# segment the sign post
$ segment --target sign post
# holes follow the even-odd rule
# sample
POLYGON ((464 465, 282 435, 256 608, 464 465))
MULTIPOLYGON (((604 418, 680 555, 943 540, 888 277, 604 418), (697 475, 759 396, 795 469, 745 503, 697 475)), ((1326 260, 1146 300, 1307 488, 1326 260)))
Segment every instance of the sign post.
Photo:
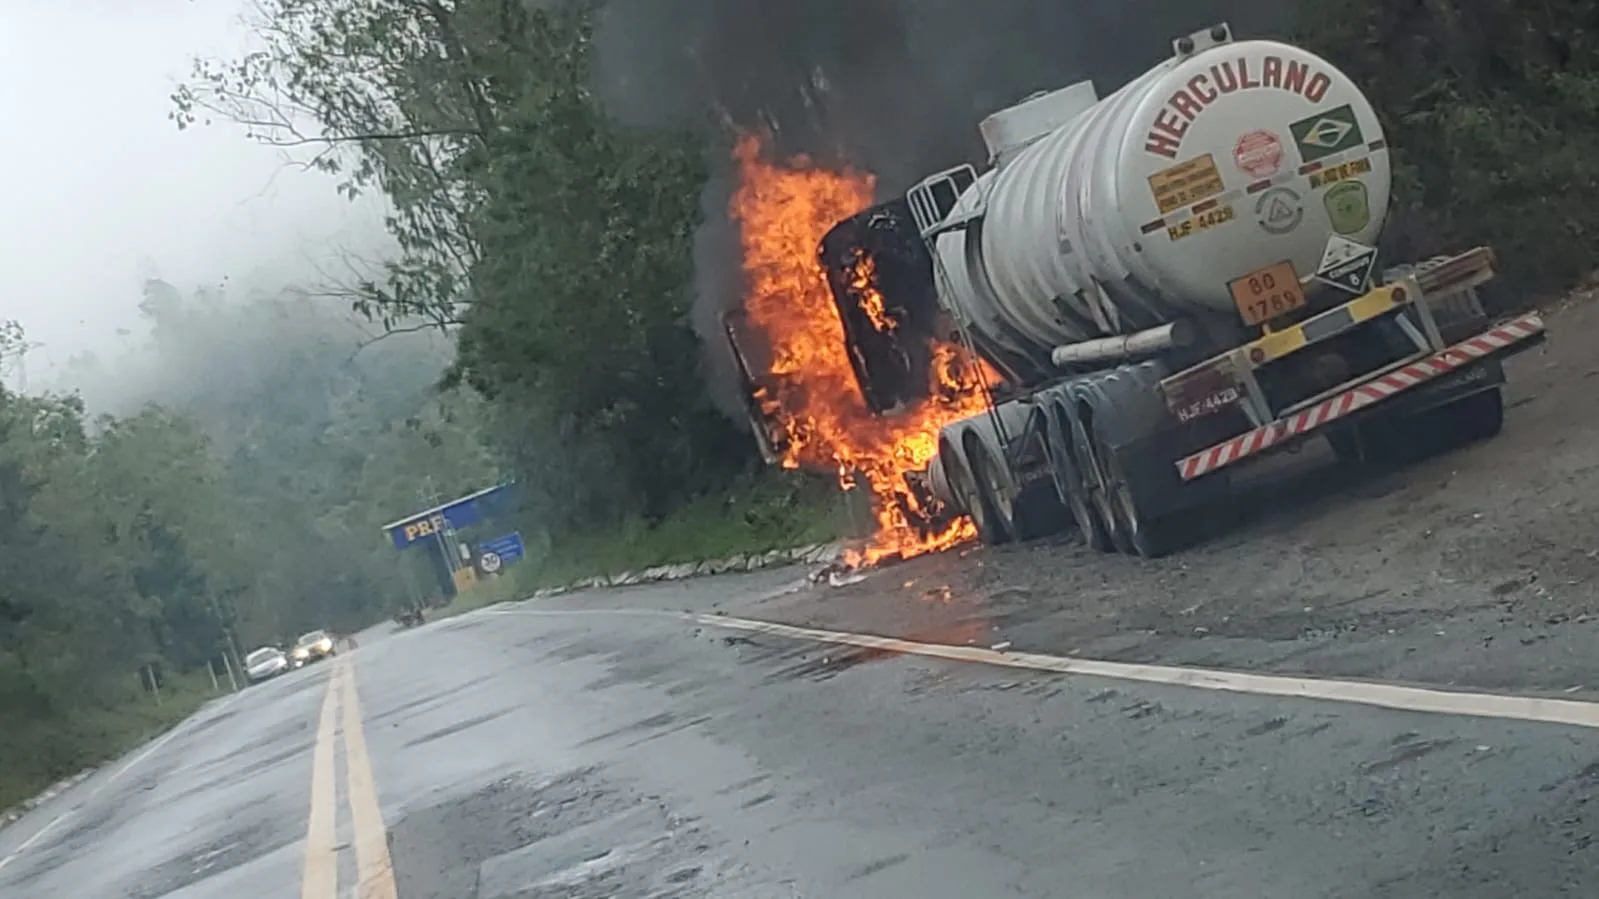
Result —
POLYGON ((478 571, 486 575, 495 575, 501 572, 505 566, 512 564, 524 557, 525 550, 521 534, 517 531, 507 535, 483 541, 479 544, 476 558, 478 571))
POLYGON ((389 523, 382 528, 395 549, 403 551, 422 544, 427 550, 439 581, 439 588, 451 598, 470 582, 460 574, 465 567, 474 578, 476 573, 471 564, 470 548, 461 544, 455 536, 459 531, 483 522, 509 494, 510 483, 481 490, 389 523))

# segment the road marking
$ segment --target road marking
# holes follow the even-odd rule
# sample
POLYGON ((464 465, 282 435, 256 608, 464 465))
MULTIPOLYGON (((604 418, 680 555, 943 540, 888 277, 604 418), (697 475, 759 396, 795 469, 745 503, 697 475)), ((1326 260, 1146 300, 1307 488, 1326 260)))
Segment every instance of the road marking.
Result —
POLYGON ((774 622, 712 615, 693 615, 695 622, 711 627, 913 655, 1020 669, 1229 692, 1348 703, 1405 711, 1512 720, 1599 728, 1599 703, 1518 695, 1452 691, 1394 684, 1250 673, 1202 668, 1113 662, 905 640, 876 635, 798 627, 774 622))
MULTIPOLYGON (((77 805, 59 814, 38 831, 24 841, 8 855, 0 859, 0 870, 6 868, 49 834, 56 830, 62 823, 135 767, 159 750, 186 729, 195 718, 191 716, 147 746, 89 790, 77 805)), ((237 694, 223 698, 216 708, 218 711, 232 701, 237 694)), ((67 798, 72 791, 68 791, 58 798, 67 798)))
POLYGON ((387 843, 387 835, 376 791, 375 781, 365 743, 353 662, 341 662, 344 674, 344 741, 346 757, 349 800, 354 831, 358 876, 356 899, 397 899, 397 889, 387 843))
POLYGON ((330 674, 320 715, 314 746, 310 804, 301 895, 302 899, 337 899, 336 800, 336 731, 342 669, 334 666, 330 674))
POLYGON ((721 629, 768 635, 817 643, 881 650, 893 653, 1035 671, 1227 692, 1354 704, 1405 711, 1599 728, 1599 702, 1496 693, 1456 691, 1389 683, 1253 673, 1196 667, 1125 663, 909 640, 872 634, 801 627, 756 619, 661 610, 608 609, 568 610, 512 608, 494 614, 566 616, 613 615, 668 618, 721 629))

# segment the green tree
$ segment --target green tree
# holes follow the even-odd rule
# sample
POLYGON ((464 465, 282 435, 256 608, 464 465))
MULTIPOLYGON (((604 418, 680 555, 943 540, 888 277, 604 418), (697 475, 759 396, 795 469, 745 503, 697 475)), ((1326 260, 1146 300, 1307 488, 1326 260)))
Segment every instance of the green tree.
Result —
POLYGON ((1591 273, 1599 215, 1593 202, 1599 183, 1587 150, 1599 137, 1599 37, 1590 26, 1598 10, 1592 0, 1557 0, 1532 6, 1488 0, 1445 3, 1440 0, 1340 0, 1330 3, 1302 3, 1301 39, 1346 70, 1376 103, 1399 165, 1395 218, 1385 237, 1393 256, 1411 258, 1482 242, 1494 246, 1507 273, 1520 285, 1542 288, 1560 286, 1591 273))
POLYGON ((139 736, 110 729, 104 716, 135 698, 140 669, 183 671, 203 664, 220 650, 222 624, 212 603, 218 570, 209 553, 221 537, 213 524, 225 498, 215 489, 207 443, 190 422, 157 409, 123 422, 105 422, 100 433, 92 434, 78 398, 24 397, 0 390, 0 500, 5 516, 0 526, 0 806, 26 786, 63 773, 117 747, 117 739, 139 736))
POLYGON ((445 384, 469 384, 496 406, 497 430, 540 513, 571 528, 594 527, 639 510, 655 518, 753 463, 753 449, 707 401, 700 369, 700 351, 687 317, 692 238, 704 176, 700 146, 684 134, 646 134, 625 130, 602 114, 587 89, 592 63, 593 3, 571 2, 535 9, 519 0, 334 0, 270 0, 257 23, 263 49, 238 61, 198 63, 193 81, 175 96, 177 122, 184 127, 210 112, 244 124, 262 141, 310 148, 309 165, 347 174, 346 190, 380 187, 396 211, 387 222, 403 253, 379 278, 355 286, 356 305, 392 329, 417 321, 461 326, 459 356, 445 384))
POLYGON ((339 190, 351 196, 366 188, 380 188, 392 206, 386 223, 402 251, 378 276, 352 286, 357 306, 390 326, 404 326, 418 318, 441 326, 456 323, 460 308, 470 300, 469 277, 480 255, 472 219, 483 198, 460 169, 471 154, 480 152, 496 130, 496 113, 488 98, 495 55, 482 53, 485 27, 500 17, 519 18, 520 0, 261 0, 251 23, 261 48, 234 60, 196 60, 191 80, 174 94, 173 118, 181 129, 218 115, 244 126, 253 139, 303 153, 304 166, 344 176, 339 190))

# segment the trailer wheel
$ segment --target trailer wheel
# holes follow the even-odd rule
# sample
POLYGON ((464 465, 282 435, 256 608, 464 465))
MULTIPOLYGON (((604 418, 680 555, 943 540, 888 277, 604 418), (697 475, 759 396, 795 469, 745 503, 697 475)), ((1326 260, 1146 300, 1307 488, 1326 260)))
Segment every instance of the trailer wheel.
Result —
POLYGON ((1467 396, 1443 406, 1424 411, 1408 422, 1402 432, 1411 438, 1399 455, 1403 462, 1443 453, 1498 435, 1502 429, 1504 412, 1502 390, 1496 387, 1467 396))
POLYGON ((1496 387, 1470 395, 1443 406, 1427 410, 1408 418, 1398 420, 1384 419, 1328 433, 1328 440, 1341 462, 1375 468, 1401 465, 1496 436, 1502 430, 1504 415, 1502 389, 1496 387))
POLYGON ((1073 527, 1074 522, 1067 508, 1060 502, 1052 484, 1040 480, 1023 488, 1015 500, 1014 538, 1018 541, 1031 541, 1066 531, 1073 527))
POLYGON ((981 540, 987 545, 1001 545, 1011 542, 1015 535, 1015 507, 1000 477, 998 468, 987 448, 981 440, 968 440, 967 455, 971 470, 973 494, 970 509, 981 540))
POLYGON ((1091 444, 1093 481, 1090 485, 1090 494, 1094 509, 1106 528, 1110 543, 1119 553, 1133 556, 1137 551, 1132 539, 1132 530, 1137 520, 1125 517, 1122 506, 1131 506, 1130 502, 1123 503, 1123 497, 1119 496, 1118 483, 1110 467, 1112 454, 1099 430, 1091 419, 1084 424, 1089 431, 1091 444))
POLYGON ((1180 513, 1154 519, 1143 514, 1134 500, 1126 473, 1115 454, 1108 451, 1104 454, 1106 468, 1112 479, 1114 503, 1120 523, 1124 526, 1132 553, 1147 559, 1160 558, 1179 548, 1184 541, 1183 528, 1186 521, 1180 513))
POLYGON ((1504 421, 1503 388, 1495 388, 1474 394, 1454 403, 1440 411, 1447 413, 1446 423, 1460 445, 1496 437, 1502 430, 1504 421))
POLYGON ((1126 472, 1113 450, 1101 441, 1096 450, 1106 476, 1106 490, 1117 526, 1112 535, 1120 552, 1145 558, 1158 558, 1168 554, 1180 544, 1178 529, 1182 517, 1174 515, 1163 518, 1152 518, 1143 514, 1134 499, 1126 472))
POLYGON ((1077 449, 1075 456, 1078 463, 1081 483, 1088 515, 1094 523, 1094 529, 1104 534, 1104 541, 1093 544, 1094 548, 1104 552, 1121 551, 1125 540, 1117 536, 1121 531, 1112 506, 1104 489, 1106 481, 1099 462, 1098 440, 1095 433, 1093 408, 1085 402, 1078 406, 1078 413, 1071 422, 1071 438, 1077 449))
POLYGON ((1084 544, 1097 551, 1108 552, 1112 547, 1107 530, 1091 507, 1081 468, 1073 453, 1067 435, 1069 428, 1065 407, 1053 403, 1045 415, 1045 442, 1046 454, 1057 495, 1074 521, 1084 544))
MULTIPOLYGON (((1029 541, 1049 536, 1070 529, 1075 523, 1069 509, 1060 499, 1052 479, 1047 481, 1039 476, 1026 481, 1021 474, 1013 469, 1012 477, 1022 481, 1014 502, 1013 533, 1017 541, 1029 541)), ((1038 464, 1049 468, 1049 453, 1045 423, 1047 417, 1040 409, 1028 423, 1021 464, 1034 472, 1038 464)))
POLYGON ((993 530, 994 518, 989 507, 984 504, 967 465, 953 460, 946 463, 946 471, 952 492, 956 495, 976 529, 979 541, 985 545, 992 545, 997 542, 993 530))

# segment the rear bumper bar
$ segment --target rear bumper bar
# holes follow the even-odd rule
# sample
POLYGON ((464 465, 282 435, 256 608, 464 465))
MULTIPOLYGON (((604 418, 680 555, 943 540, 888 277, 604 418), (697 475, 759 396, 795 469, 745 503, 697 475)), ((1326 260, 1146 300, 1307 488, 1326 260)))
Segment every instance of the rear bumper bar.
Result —
POLYGON ((1190 481, 1234 464, 1396 396, 1485 359, 1529 347, 1532 341, 1543 337, 1546 328, 1540 315, 1529 313, 1502 323, 1434 354, 1356 385, 1304 409, 1182 458, 1176 462, 1181 479, 1190 481))

